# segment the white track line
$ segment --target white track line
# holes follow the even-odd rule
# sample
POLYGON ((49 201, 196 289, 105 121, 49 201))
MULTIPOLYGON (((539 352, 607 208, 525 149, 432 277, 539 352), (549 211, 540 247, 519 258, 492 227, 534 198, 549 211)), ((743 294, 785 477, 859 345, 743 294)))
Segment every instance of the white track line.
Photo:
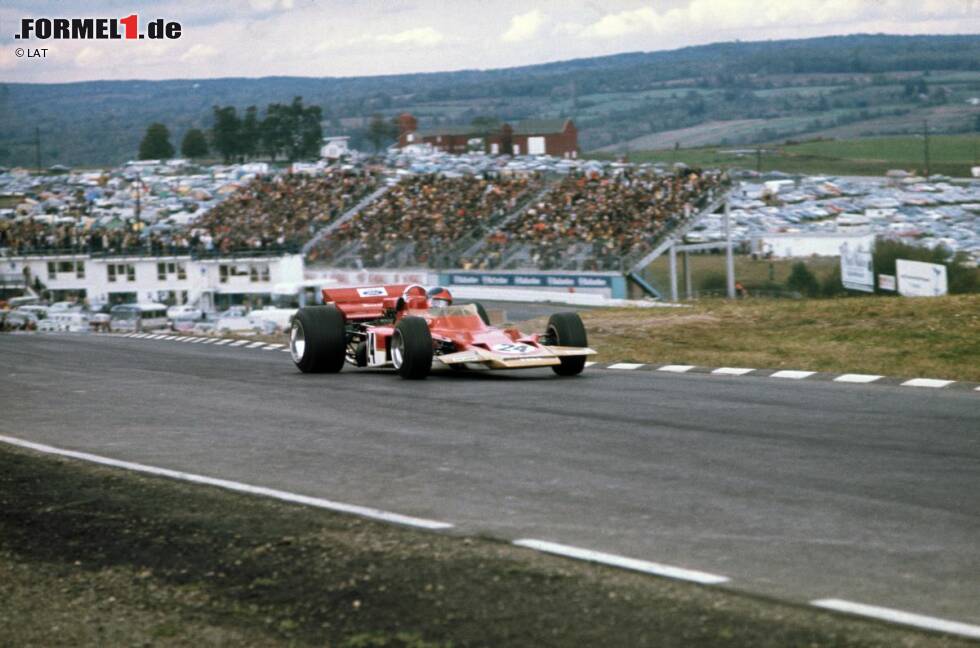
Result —
POLYGON ((608 366, 607 369, 628 370, 635 370, 645 365, 642 363, 616 363, 608 366))
POLYGON ((221 346, 227 344, 228 344, 234 341, 233 339, 225 338, 218 340, 215 345, 217 346, 221 346))
POLYGON ((207 338, 202 337, 198 337, 193 339, 192 343, 195 344, 206 342, 209 339, 207 338))
POLYGON ((596 362, 592 361, 587 361, 584 366, 587 368, 596 364, 596 362))
POLYGON ((265 346, 266 343, 262 342, 253 342, 244 348, 253 349, 259 348, 265 346))
POLYGON ((285 347, 285 344, 275 343, 271 343, 266 345, 266 350, 270 350, 279 349, 285 347))
POLYGON ((209 338, 202 344, 212 344, 218 341, 218 339, 216 338, 209 338))
POLYGON ((645 561, 551 542, 533 539, 520 539, 513 541, 515 545, 553 554, 604 564, 665 577, 695 582, 702 584, 717 584, 727 582, 728 577, 645 561))
POLYGON ((1 442, 49 454, 63 456, 108 466, 185 481, 213 486, 239 492, 269 497, 284 501, 307 505, 403 525, 435 530, 452 528, 453 524, 387 512, 379 509, 348 504, 257 486, 141 464, 118 460, 82 452, 72 451, 0 435, 1 442))
POLYGON ((901 386, 912 387, 943 388, 956 381, 924 378, 915 378, 901 383, 901 386))
POLYGON ((852 383, 869 383, 874 382, 882 378, 884 376, 877 375, 855 374, 844 374, 835 378, 834 377, 834 382, 852 383))
POLYGON ((751 368, 743 368, 723 367, 714 370, 710 373, 718 375, 728 375, 739 376, 744 375, 755 370, 751 368))
POLYGON ((239 340, 235 342, 234 342, 229 345, 231 347, 239 347, 243 345, 248 344, 248 340, 239 340))
POLYGON ((930 630, 976 638, 980 638, 980 626, 973 625, 887 608, 856 603, 838 599, 821 599, 810 602, 815 606, 847 613, 870 617, 899 624, 908 625, 930 630))
POLYGON ((168 335, 163 338, 164 340, 171 341, 178 339, 177 336, 170 336, 168 335))
POLYGON ((812 371, 782 370, 774 373, 769 377, 776 378, 795 379, 797 380, 806 378, 816 373, 812 371))
POLYGON ((691 365, 666 365, 656 369, 659 371, 677 373, 684 373, 689 371, 695 367, 691 365))

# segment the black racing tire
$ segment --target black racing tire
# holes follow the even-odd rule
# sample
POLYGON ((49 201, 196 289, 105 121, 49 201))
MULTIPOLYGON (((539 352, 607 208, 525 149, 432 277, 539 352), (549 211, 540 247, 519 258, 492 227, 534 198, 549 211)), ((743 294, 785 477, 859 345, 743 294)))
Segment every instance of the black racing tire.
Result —
POLYGON ((346 341, 345 318, 342 312, 334 305, 302 307, 293 317, 290 328, 290 352, 296 366, 304 373, 337 373, 342 369, 346 359, 346 341))
MULTIPOLYGON (((588 346, 586 330, 580 317, 576 312, 554 313, 549 319, 548 326, 548 336, 555 340, 557 346, 584 347, 588 346)), ((560 365, 552 365, 552 369, 558 376, 572 376, 580 374, 584 369, 587 356, 560 357, 560 365)))
POLYGON ((474 306, 475 305, 479 315, 484 324, 490 326, 490 320, 487 312, 484 306, 479 302, 473 302, 474 306))
POLYGON ((366 341, 362 341, 356 346, 355 353, 355 365, 358 367, 366 367, 368 362, 367 353, 367 345, 366 341))
POLYGON ((425 379, 430 372, 433 360, 433 343, 427 321, 421 317, 409 316, 401 319, 396 325, 391 338, 391 358, 396 370, 404 379, 425 379))

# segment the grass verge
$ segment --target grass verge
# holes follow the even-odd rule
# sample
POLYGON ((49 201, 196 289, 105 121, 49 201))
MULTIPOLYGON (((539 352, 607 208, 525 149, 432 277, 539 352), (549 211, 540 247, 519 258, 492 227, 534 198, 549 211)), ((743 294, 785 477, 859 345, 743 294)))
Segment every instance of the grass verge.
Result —
POLYGON ((833 372, 855 372, 901 377, 931 377, 980 382, 980 294, 922 299, 875 297, 799 300, 746 299, 737 301, 710 299, 694 302, 690 308, 664 309, 597 309, 581 313, 589 333, 589 344, 599 351, 598 361, 690 364, 706 366, 728 366, 762 368, 789 368, 833 372))
POLYGON ((967 642, 721 591, 540 555, 493 540, 426 533, 322 511, 0 447, 0 646, 182 645, 390 647, 491 646, 835 646, 966 646, 967 642))

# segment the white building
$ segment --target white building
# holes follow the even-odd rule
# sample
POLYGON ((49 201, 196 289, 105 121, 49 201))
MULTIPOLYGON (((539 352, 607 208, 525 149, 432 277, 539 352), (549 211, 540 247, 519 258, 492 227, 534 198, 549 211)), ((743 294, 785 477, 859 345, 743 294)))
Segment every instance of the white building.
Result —
POLYGON ((868 249, 874 246, 875 234, 865 231, 858 232, 822 233, 810 232, 788 233, 767 233, 753 238, 751 248, 754 253, 775 258, 786 258, 816 256, 840 256, 840 245, 847 244, 854 249, 861 247, 868 249))
POLYGON ((324 138, 324 144, 319 151, 322 158, 334 160, 350 154, 349 144, 348 146, 349 136, 333 136, 324 138))
POLYGON ((243 253, 232 257, 198 258, 186 255, 132 256, 112 256, 76 254, 13 256, 2 259, 2 273, 23 275, 25 267, 29 270, 32 283, 36 277, 51 294, 52 302, 82 297, 92 304, 107 303, 158 302, 168 304, 199 304, 202 310, 222 309, 233 304, 248 303, 253 306, 268 304, 276 284, 303 281, 304 275, 302 255, 273 256, 243 253))

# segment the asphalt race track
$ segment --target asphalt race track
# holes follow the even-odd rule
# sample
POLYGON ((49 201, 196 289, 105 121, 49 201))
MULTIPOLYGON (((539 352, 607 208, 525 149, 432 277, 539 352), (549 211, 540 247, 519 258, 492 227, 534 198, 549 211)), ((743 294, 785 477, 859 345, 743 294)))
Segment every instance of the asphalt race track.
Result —
POLYGON ((970 624, 980 624, 980 395, 973 392, 710 375, 588 370, 579 378, 559 379, 548 369, 519 372, 438 372, 422 383, 403 381, 390 372, 346 369, 339 375, 300 375, 287 353, 273 350, 91 335, 0 335, 0 434, 68 449, 452 523, 454 532, 487 534, 504 539, 532 538, 727 576, 725 587, 802 602, 831 598, 931 615, 970 624))

